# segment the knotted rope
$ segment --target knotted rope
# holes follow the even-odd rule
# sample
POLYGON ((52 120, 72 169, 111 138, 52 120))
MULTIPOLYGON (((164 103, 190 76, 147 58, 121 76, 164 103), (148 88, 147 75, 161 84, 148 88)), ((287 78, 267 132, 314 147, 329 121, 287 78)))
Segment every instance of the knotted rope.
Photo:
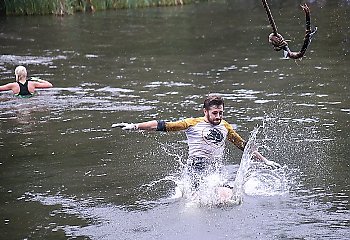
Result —
POLYGON ((305 22, 306 20, 305 29, 305 35, 303 44, 300 51, 298 52, 294 52, 289 49, 287 41, 285 40, 284 39, 282 35, 278 33, 276 24, 274 20, 270 9, 268 5, 266 0, 262 0, 263 5, 267 14, 268 19, 273 31, 269 36, 269 41, 273 46, 274 50, 279 51, 283 49, 285 57, 288 57, 294 59, 302 58, 311 42, 313 35, 317 32, 317 28, 316 26, 314 30, 311 30, 311 25, 310 10, 306 3, 300 6, 305 13, 305 22))

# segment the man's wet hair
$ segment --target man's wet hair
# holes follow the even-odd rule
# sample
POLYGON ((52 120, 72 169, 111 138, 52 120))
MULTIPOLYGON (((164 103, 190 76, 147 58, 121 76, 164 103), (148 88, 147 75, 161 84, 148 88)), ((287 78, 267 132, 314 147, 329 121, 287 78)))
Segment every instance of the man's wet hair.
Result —
POLYGON ((207 97, 204 101, 203 108, 207 110, 209 110, 210 107, 215 106, 222 106, 220 105, 224 106, 224 102, 223 98, 219 97, 221 96, 215 95, 211 95, 207 97))

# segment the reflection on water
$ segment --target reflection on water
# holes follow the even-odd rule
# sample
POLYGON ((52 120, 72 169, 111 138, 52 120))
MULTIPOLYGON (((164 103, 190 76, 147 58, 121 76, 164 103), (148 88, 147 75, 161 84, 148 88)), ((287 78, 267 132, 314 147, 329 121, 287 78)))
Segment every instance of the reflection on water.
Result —
MULTIPOLYGON (((0 19, 1 43, 0 69, 1 85, 13 80, 14 65, 25 64, 31 76, 39 76, 54 83, 54 88, 40 91, 34 98, 18 99, 7 92, 0 93, 0 232, 8 239, 56 239, 77 238, 102 239, 347 239, 349 224, 349 125, 348 38, 348 4, 341 2, 309 1, 312 12, 312 20, 320 29, 303 61, 281 60, 280 54, 273 51, 267 42, 269 27, 260 1, 226 1, 215 3, 205 3, 173 8, 138 9, 114 12, 102 12, 91 15, 77 15, 61 18, 43 16, 0 19), (265 124, 255 141, 261 152, 269 159, 279 163, 284 167, 275 170, 267 169, 258 164, 250 166, 241 182, 243 201, 240 205, 217 206, 212 189, 224 182, 233 183, 238 171, 242 152, 228 145, 222 173, 211 175, 208 187, 202 198, 205 204, 191 204, 191 198, 183 197, 183 189, 189 186, 181 172, 187 156, 185 136, 181 133, 128 132, 109 128, 113 123, 144 121, 154 119, 174 120, 201 115, 203 96, 209 93, 220 93, 225 99, 225 117, 246 140, 256 125, 265 124)), ((278 1, 270 4, 280 30, 296 49, 304 31, 298 2, 290 1, 278 1)))

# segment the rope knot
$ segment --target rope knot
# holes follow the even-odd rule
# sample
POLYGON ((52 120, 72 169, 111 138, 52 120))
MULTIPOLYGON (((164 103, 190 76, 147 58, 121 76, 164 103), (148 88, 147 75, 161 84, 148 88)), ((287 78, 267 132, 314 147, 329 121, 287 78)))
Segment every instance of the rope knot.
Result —
POLYGON ((284 40, 283 36, 279 34, 275 35, 275 33, 271 33, 269 36, 269 43, 272 44, 275 51, 279 51, 283 49, 288 46, 287 42, 284 40))

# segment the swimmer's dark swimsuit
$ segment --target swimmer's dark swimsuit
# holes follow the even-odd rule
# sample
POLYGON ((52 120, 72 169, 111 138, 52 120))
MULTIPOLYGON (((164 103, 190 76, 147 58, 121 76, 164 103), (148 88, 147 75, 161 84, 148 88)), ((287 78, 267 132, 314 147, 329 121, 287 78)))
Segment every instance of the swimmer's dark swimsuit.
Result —
POLYGON ((29 91, 28 86, 28 81, 26 81, 23 85, 21 82, 17 82, 20 88, 20 92, 17 94, 15 95, 19 97, 24 97, 24 98, 28 97, 32 97, 34 95, 29 91))

